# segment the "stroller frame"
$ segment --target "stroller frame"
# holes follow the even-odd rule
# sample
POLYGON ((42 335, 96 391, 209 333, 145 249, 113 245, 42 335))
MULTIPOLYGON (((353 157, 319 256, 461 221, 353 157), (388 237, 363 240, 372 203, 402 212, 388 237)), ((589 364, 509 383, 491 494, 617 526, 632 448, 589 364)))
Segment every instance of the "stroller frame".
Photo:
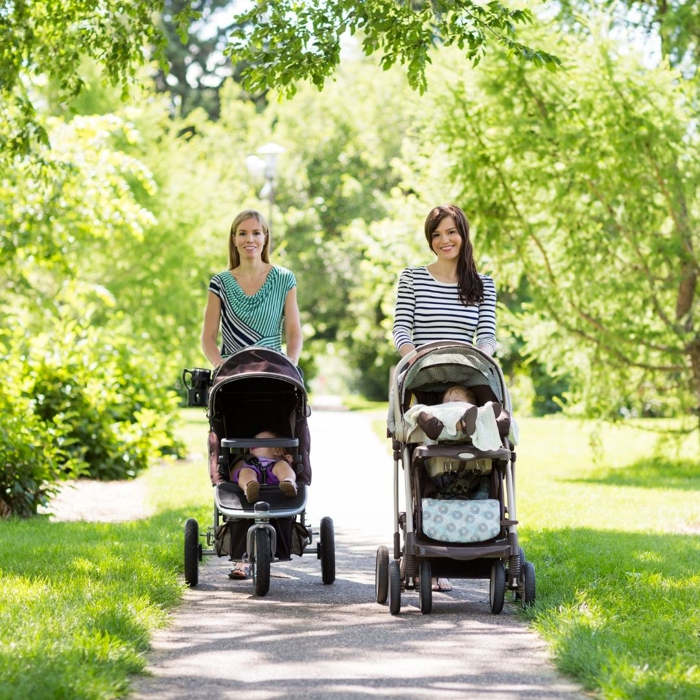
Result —
MULTIPOLYGON (((269 590, 270 566, 277 548, 277 532, 271 520, 300 517, 300 526, 304 534, 295 553, 301 556, 311 547, 313 539, 312 529, 305 524, 305 512, 311 473, 309 461, 309 439, 306 419, 310 413, 303 381, 296 367, 281 352, 252 345, 233 354, 216 370, 206 397, 211 430, 209 438, 209 469, 214 491, 213 522, 204 535, 207 548, 202 547, 197 520, 190 518, 185 524, 185 580, 188 585, 196 586, 198 582, 198 564, 205 554, 223 556, 231 552, 216 547, 218 538, 223 538, 222 527, 233 521, 252 521, 245 535, 246 551, 242 557, 251 563, 255 593, 263 597, 269 590), (285 497, 276 486, 261 484, 258 500, 250 504, 239 486, 228 480, 231 468, 251 447, 270 447, 283 448, 292 454, 297 475, 297 495, 292 497, 285 497), (291 432, 291 437, 254 438, 249 435, 271 428, 283 434, 291 432), (256 413, 255 406, 266 408, 271 416, 263 420, 256 413), (277 398, 282 407, 276 412, 270 409, 278 407, 277 398)), ((320 526, 320 538, 314 550, 321 562, 323 584, 333 583, 335 577, 335 552, 333 523, 331 518, 323 517, 320 526)))
POLYGON ((489 399, 499 401, 508 412, 512 413, 511 402, 500 366, 493 358, 467 343, 456 341, 437 341, 419 347, 402 358, 391 375, 387 437, 392 438, 393 458, 393 505, 394 509, 393 560, 390 564, 388 549, 381 546, 377 551, 375 578, 376 601, 384 604, 389 596, 390 613, 397 614, 400 609, 401 588, 419 588, 421 612, 430 613, 432 606, 432 577, 447 576, 454 578, 490 578, 489 602, 492 612, 499 613, 502 609, 506 587, 526 604, 534 603, 535 591, 534 565, 527 561, 518 540, 515 477, 516 452, 506 437, 501 448, 491 451, 479 450, 470 444, 452 444, 418 445, 425 437, 420 429, 411 430, 402 419, 407 398, 417 386, 410 383, 421 377, 421 372, 430 376, 443 377, 442 383, 453 383, 448 370, 442 371, 441 366, 449 367, 456 357, 465 357, 464 372, 471 380, 478 376, 482 386, 489 399), (478 459, 491 458, 501 506, 501 528, 498 536, 489 541, 472 543, 441 542, 425 537, 414 517, 414 512, 421 519, 420 495, 421 479, 418 463, 428 458, 441 456, 460 460, 465 463, 478 459), (400 466, 403 470, 405 512, 400 512, 400 466))

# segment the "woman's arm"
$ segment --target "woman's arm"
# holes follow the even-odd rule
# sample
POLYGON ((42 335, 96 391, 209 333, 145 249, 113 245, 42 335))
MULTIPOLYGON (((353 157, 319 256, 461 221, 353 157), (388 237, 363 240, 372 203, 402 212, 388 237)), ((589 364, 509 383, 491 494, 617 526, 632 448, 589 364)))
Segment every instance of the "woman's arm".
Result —
POLYGON ((299 311, 297 300, 296 287, 292 287, 287 293, 285 298, 284 313, 284 325, 286 345, 286 354, 295 366, 298 364, 303 342, 299 311))
POLYGON ((400 275, 394 314, 393 333, 394 345, 402 357, 415 349, 412 341, 415 305, 415 298, 411 271, 407 268, 400 275))
POLYGON ((224 362, 217 344, 217 338, 219 329, 221 313, 221 301, 217 295, 210 291, 208 292, 207 305, 205 311, 201 339, 201 345, 204 353, 215 368, 224 362))
POLYGON ((484 275, 482 278, 484 299, 479 305, 479 311, 478 322, 476 332, 476 344, 477 348, 492 356, 496 349, 496 292, 495 285, 491 277, 484 275))

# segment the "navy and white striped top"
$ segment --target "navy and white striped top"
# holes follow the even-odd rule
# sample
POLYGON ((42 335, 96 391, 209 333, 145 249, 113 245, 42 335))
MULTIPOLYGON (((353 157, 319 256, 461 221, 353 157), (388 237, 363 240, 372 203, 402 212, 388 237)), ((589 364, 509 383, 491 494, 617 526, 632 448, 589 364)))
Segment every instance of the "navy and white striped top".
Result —
POLYGON ((247 296, 229 270, 216 274, 212 278, 208 289, 221 300, 221 312, 222 356, 228 356, 243 348, 258 344, 281 352, 281 338, 285 304, 287 292, 297 285, 294 274, 284 267, 272 266, 263 284, 255 294, 247 296))
POLYGON ((492 355, 496 347, 496 317, 495 313, 496 291, 493 279, 487 275, 480 275, 483 283, 484 300, 480 303, 466 306, 460 301, 457 283, 443 283, 436 280, 424 266, 403 269, 399 279, 393 326, 393 337, 396 350, 408 342, 417 347, 436 340, 457 340, 474 344, 475 334, 477 347, 492 355))

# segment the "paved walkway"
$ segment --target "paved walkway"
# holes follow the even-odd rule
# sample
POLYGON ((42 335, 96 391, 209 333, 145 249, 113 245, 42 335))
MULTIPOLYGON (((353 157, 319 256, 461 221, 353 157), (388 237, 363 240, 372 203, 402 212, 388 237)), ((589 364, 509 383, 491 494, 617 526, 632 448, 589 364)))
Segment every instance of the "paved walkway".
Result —
POLYGON ((186 592, 184 604, 174 613, 171 626, 155 635, 148 670, 151 676, 133 678, 131 698, 233 698, 237 699, 398 697, 403 698, 461 698, 484 697, 494 700, 520 698, 583 698, 583 692, 553 669, 542 641, 524 624, 509 601, 500 616, 489 614, 487 581, 456 581, 452 593, 433 593, 433 614, 424 616, 419 612, 417 592, 409 591, 402 596, 402 613, 396 617, 374 602, 374 560, 377 544, 390 544, 392 528, 392 462, 385 445, 370 429, 367 414, 317 410, 311 418, 313 479, 307 519, 316 529, 322 515, 332 516, 336 527, 337 582, 331 586, 321 584, 320 563, 313 554, 273 565, 270 591, 265 598, 253 597, 252 582, 228 580, 228 561, 209 556, 200 570, 200 586, 186 592))

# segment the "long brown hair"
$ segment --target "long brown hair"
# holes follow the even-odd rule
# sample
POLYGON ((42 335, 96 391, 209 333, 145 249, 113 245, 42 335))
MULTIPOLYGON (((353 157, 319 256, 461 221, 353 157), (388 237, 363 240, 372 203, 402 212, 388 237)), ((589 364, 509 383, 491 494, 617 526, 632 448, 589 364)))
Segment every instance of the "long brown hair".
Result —
POLYGON ((229 240, 229 265, 230 269, 234 269, 240 265, 240 257, 237 249, 235 245, 235 235, 240 224, 246 219, 253 218, 257 220, 261 227, 265 235, 265 241, 261 255, 263 262, 269 263, 270 235, 269 227, 263 215, 256 210, 248 209, 241 212, 236 216, 231 225, 229 240))
POLYGON ((449 216, 453 218, 462 241, 457 267, 459 298, 464 305, 476 304, 483 301, 483 283, 478 273, 473 255, 473 249, 469 235, 469 223, 463 211, 457 206, 453 204, 435 206, 429 213, 425 221, 425 234, 430 250, 434 252, 432 242, 432 235, 443 219, 449 216))

